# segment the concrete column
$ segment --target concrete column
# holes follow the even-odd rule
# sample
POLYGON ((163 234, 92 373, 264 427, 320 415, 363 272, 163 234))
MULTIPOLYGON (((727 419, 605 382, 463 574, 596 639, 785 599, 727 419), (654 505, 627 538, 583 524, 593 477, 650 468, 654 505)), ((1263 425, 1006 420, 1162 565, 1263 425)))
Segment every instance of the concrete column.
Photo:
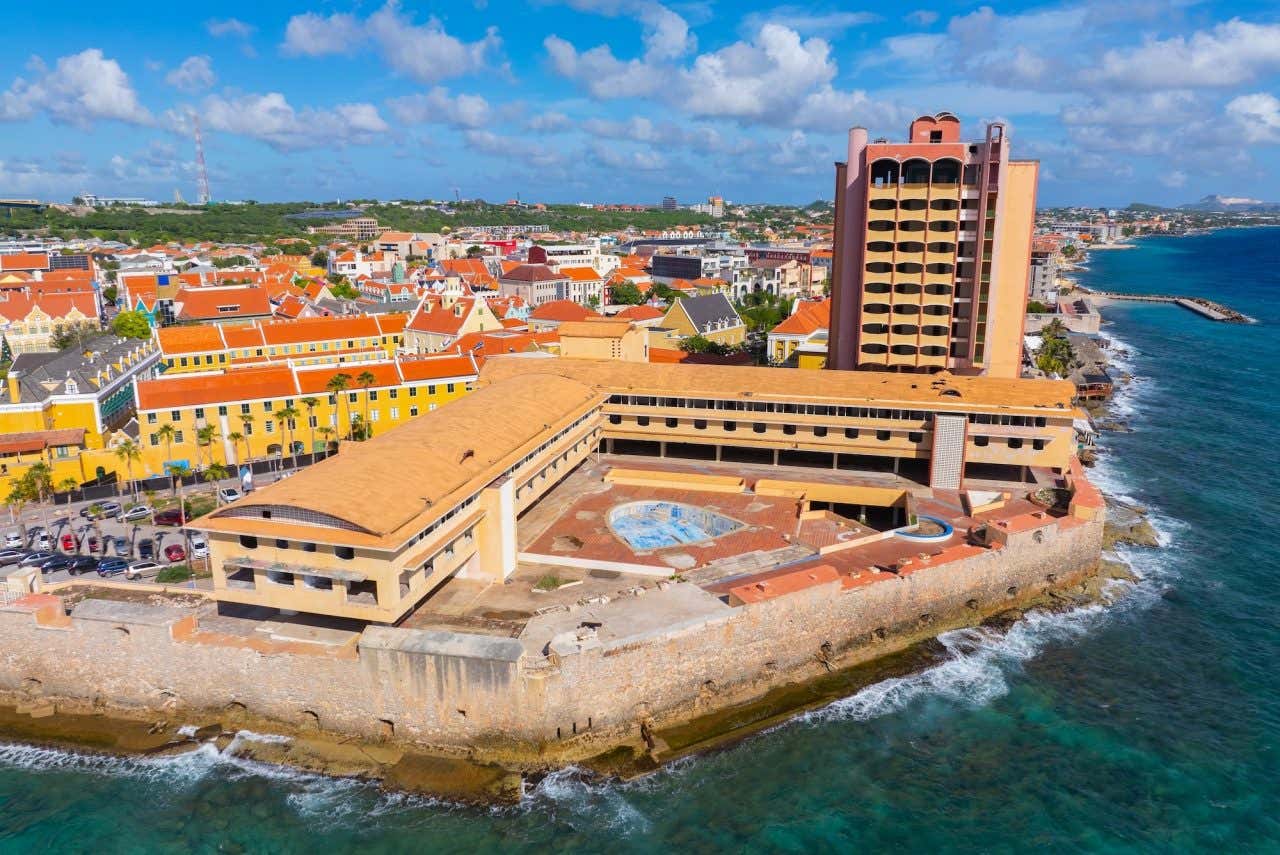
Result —
POLYGON ((474 530, 479 563, 475 577, 499 581, 505 579, 515 570, 517 562, 515 480, 504 476, 481 492, 479 503, 486 513, 474 530))
POLYGON ((660 450, 659 457, 664 459, 666 456, 666 441, 659 441, 660 450))
POLYGON ((773 449, 773 465, 778 467, 779 463, 779 449, 773 449))
POLYGON ((715 452, 715 456, 714 458, 716 462, 722 462, 722 446, 718 444, 714 446, 715 452))
POLYGON ((832 456, 833 460, 832 467, 833 470, 838 470, 838 457, 839 457, 837 453, 833 453, 832 456))
POLYGON ((900 458, 894 456, 893 461, 893 472, 896 476, 899 472, 900 458))

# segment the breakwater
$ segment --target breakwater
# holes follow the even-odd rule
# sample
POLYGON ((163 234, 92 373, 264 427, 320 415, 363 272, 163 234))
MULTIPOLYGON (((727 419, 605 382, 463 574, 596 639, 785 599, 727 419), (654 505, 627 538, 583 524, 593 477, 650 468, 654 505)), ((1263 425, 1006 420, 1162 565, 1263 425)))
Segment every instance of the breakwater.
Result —
POLYGON ((1079 286, 1082 291, 1097 297, 1114 300, 1155 303, 1167 303, 1174 304, 1214 321, 1233 323, 1253 323, 1254 319, 1220 303, 1203 298, 1173 295, 1147 294, 1140 294, 1095 290, 1083 286, 1079 286))

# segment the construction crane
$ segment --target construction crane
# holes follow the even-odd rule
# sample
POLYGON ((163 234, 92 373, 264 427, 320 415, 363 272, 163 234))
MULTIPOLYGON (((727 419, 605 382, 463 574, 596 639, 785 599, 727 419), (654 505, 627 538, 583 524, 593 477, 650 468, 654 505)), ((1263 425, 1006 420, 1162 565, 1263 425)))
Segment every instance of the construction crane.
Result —
POLYGON ((192 119, 196 151, 197 167, 198 172, 197 177, 198 205, 209 205, 211 197, 205 159, 202 135, 199 119, 193 109, 190 114, 192 119))

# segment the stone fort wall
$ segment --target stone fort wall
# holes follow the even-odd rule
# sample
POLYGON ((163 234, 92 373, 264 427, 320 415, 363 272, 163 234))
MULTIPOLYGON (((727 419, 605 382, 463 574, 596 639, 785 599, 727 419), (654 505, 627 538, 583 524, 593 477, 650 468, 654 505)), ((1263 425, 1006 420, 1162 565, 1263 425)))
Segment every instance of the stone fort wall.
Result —
POLYGON ((955 560, 920 562, 897 577, 846 590, 836 581, 650 633, 601 644, 589 639, 554 644, 547 657, 528 656, 514 639, 380 627, 367 628, 355 649, 326 654, 267 652, 200 632, 190 609, 85 599, 65 618, 58 598, 40 594, 0 609, 0 691, 10 696, 60 700, 68 710, 163 711, 170 720, 218 715, 231 708, 293 728, 312 726, 376 739, 388 736, 435 746, 529 746, 591 734, 587 741, 636 737, 639 719, 671 720, 734 703, 831 664, 843 665, 880 655, 961 621, 972 623, 1036 592, 1069 584, 1095 567, 1101 547, 1102 523, 1068 517, 1028 531, 999 535, 999 549, 964 549, 955 560))

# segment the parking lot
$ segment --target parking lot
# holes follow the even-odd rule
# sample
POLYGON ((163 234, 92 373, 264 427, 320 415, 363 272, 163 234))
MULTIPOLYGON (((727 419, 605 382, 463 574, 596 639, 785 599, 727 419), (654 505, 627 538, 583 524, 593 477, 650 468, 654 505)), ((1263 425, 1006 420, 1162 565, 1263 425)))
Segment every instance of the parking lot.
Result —
MULTIPOLYGON (((128 496, 118 499, 25 509, 20 520, 26 527, 26 541, 8 548, 45 551, 97 558, 118 557, 130 563, 148 558, 163 567, 188 565, 199 577, 206 568, 191 544, 192 532, 177 525, 155 525, 151 516, 125 521, 113 515, 99 516, 96 520, 87 514, 90 508, 100 508, 110 500, 122 506, 122 513, 135 504, 128 496), (172 561, 165 552, 175 546, 181 548, 183 555, 172 561), (43 535, 47 530, 49 537, 46 547, 43 535)), ((187 495, 186 500, 207 512, 214 498, 212 488, 187 495)), ((14 537, 21 537, 19 521, 13 515, 0 530, 11 545, 14 537)), ((78 578, 64 569, 42 574, 46 584, 78 578)), ((157 496, 154 503, 155 509, 178 508, 173 496, 157 496)), ((140 581, 154 581, 158 569, 141 576, 140 581)), ((95 569, 79 574, 88 578, 98 578, 95 569)), ((140 504, 152 506, 147 496, 139 496, 140 504)), ((110 577, 117 581, 126 581, 123 573, 110 577)), ((224 485, 232 488, 236 482, 228 481, 224 485)))

